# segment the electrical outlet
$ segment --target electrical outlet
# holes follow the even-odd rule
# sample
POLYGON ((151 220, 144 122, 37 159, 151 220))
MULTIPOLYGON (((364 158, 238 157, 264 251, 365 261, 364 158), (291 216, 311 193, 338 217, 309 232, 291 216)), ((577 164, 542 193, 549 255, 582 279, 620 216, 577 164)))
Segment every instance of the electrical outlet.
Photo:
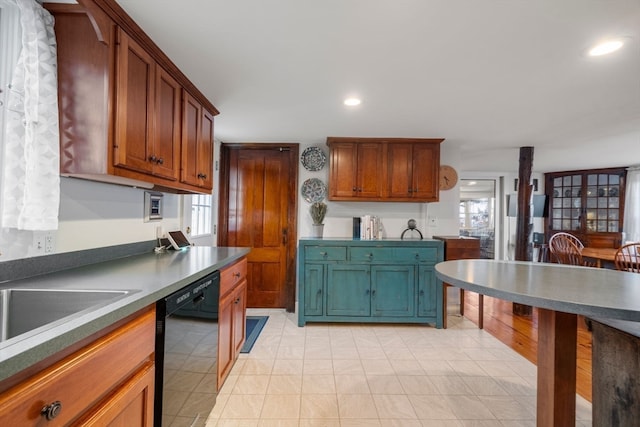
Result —
POLYGON ((55 242, 56 244, 54 231, 49 231, 45 233, 44 240, 44 253, 49 254, 54 253, 55 251, 55 242))
POLYGON ((165 235, 165 234, 164 230, 162 226, 157 226, 156 229, 156 238, 159 239, 167 237, 165 235))

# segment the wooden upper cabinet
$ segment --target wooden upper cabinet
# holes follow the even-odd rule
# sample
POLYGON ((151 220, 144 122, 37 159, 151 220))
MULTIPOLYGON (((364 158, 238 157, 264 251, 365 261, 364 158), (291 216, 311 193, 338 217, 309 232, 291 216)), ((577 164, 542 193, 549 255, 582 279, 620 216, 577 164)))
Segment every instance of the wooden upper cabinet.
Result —
POLYGON ((181 181, 188 184, 208 189, 212 189, 213 183, 212 175, 213 151, 213 115, 203 108, 203 106, 185 90, 183 98, 182 154, 182 168, 181 181))
POLYGON ((331 137, 326 140, 330 150, 329 200, 380 201, 394 201, 425 202, 438 200, 438 179, 440 144, 443 139, 387 138, 341 138, 331 137))
POLYGON ((388 168, 387 180, 388 198, 405 198, 423 201, 438 201, 439 144, 427 143, 390 143, 387 150, 388 168))
POLYGON ((179 175, 181 134, 181 116, 180 112, 182 88, 176 80, 162 68, 157 67, 156 75, 155 92, 154 133, 154 143, 151 161, 154 166, 154 174, 173 180, 177 180, 179 175))
POLYGON ((342 142, 331 143, 329 193, 330 200, 343 200, 365 198, 380 198, 382 183, 379 178, 379 173, 382 166, 382 146, 376 143, 342 142))
POLYGON ((45 3, 54 16, 57 42, 61 147, 60 152, 60 169, 62 175, 179 193, 209 193, 212 188, 213 118, 219 112, 126 13, 114 0, 82 0, 77 4, 45 3), (193 146, 182 146, 185 133, 191 138, 190 130, 183 129, 185 119, 182 115, 184 92, 190 94, 190 102, 199 104, 200 112, 193 140, 186 138, 193 146))
POLYGON ((114 157, 115 166, 124 167, 174 180, 178 178, 178 164, 180 144, 180 101, 181 87, 168 73, 158 66, 147 51, 120 29, 118 30, 116 81, 116 109, 114 157))

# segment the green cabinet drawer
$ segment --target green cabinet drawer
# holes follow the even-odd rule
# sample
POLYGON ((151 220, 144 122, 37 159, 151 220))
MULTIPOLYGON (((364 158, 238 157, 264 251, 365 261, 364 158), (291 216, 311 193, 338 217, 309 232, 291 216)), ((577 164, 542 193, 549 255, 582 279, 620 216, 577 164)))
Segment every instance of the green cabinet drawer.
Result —
POLYGON ((413 263, 418 262, 437 262, 438 249, 421 247, 412 248, 404 247, 352 247, 350 250, 350 260, 353 262, 409 262, 413 263))
POLYGON ((305 248, 305 259, 308 261, 343 261, 347 259, 347 248, 344 246, 309 246, 305 248))

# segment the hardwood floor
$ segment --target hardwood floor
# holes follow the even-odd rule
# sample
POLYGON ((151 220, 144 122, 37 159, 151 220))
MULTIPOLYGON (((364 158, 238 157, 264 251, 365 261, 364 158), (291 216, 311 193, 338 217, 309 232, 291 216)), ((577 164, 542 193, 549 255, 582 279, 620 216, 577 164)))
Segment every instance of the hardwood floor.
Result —
MULTIPOLYGON (((538 314, 534 307, 532 317, 526 317, 513 315, 511 302, 484 296, 484 329, 533 363, 537 361, 537 336, 538 314)), ((579 395, 592 402, 592 394, 591 374, 592 370, 592 340, 591 333, 587 328, 583 317, 578 316, 576 391, 579 395)), ((478 324, 478 295, 471 292, 465 292, 465 317, 478 324)))

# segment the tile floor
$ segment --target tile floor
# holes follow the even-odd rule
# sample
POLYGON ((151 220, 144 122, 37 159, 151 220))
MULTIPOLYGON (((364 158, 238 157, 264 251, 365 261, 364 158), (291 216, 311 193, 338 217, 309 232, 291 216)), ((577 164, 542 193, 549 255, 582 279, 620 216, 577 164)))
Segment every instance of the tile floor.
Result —
MULTIPOLYGON (((523 427, 535 426, 536 367, 525 359, 465 318, 450 315, 448 329, 414 325, 309 324, 301 328, 297 326, 297 316, 282 310, 265 310, 249 309, 248 314, 270 316, 250 354, 241 354, 219 395, 216 406, 209 416, 207 427, 249 426, 270 427, 362 427, 388 426, 427 427, 523 427)), ((577 395, 577 427, 591 426, 591 404, 577 395)))

